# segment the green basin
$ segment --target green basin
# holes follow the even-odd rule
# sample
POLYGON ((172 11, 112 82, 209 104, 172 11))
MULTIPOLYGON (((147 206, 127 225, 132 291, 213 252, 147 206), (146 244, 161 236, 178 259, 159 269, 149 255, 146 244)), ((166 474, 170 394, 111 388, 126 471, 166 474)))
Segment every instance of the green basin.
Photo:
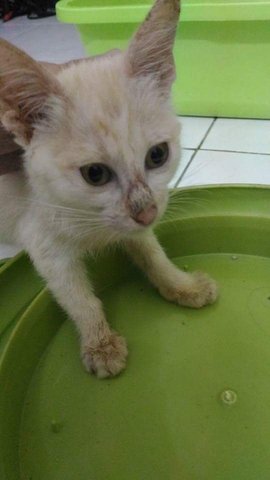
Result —
MULTIPOLYGON (((191 271, 205 270, 219 282, 220 297, 216 304, 197 310, 184 308, 165 302, 121 252, 109 253, 89 263, 109 321, 113 327, 127 338, 129 349, 127 369, 117 379, 99 380, 85 372, 80 361, 78 339, 74 327, 46 290, 36 291, 34 300, 30 289, 28 302, 5 344, 0 365, 0 479, 8 480, 268 480, 270 470, 270 300, 270 189, 263 187, 227 187, 192 188, 179 191, 174 198, 174 211, 159 225, 157 232, 162 243, 175 264, 191 271)), ((19 257, 6 270, 18 268, 16 279, 21 279, 25 288, 24 272, 32 268, 25 257, 19 257), (18 267, 23 258, 25 263, 23 268, 18 267)), ((15 315, 12 305, 1 320, 15 315)), ((13 299, 21 295, 18 283, 14 287, 13 299)), ((0 283, 1 296, 5 285, 0 283)), ((29 286, 35 281, 29 276, 29 286)))

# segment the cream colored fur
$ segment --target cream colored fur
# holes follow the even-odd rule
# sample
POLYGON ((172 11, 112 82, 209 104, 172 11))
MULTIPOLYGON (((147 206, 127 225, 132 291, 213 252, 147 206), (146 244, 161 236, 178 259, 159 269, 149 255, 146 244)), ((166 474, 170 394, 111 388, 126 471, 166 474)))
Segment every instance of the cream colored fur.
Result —
POLYGON ((25 248, 56 298, 75 323, 80 334, 82 359, 86 368, 101 378, 118 374, 125 366, 127 351, 125 340, 110 329, 105 317, 101 302, 96 296, 84 268, 83 257, 88 252, 93 252, 116 242, 121 242, 134 260, 146 273, 149 279, 165 298, 178 304, 197 308, 215 301, 217 294, 216 283, 203 274, 193 275, 179 271, 167 258, 152 231, 153 224, 146 227, 136 222, 131 212, 144 212, 153 204, 157 212, 156 221, 163 215, 167 202, 167 186, 177 167, 179 156, 179 124, 170 106, 170 90, 174 75, 172 48, 179 11, 179 3, 175 0, 157 0, 154 8, 133 39, 127 52, 76 62, 57 68, 38 64, 5 42, 1 42, 0 90, 1 120, 6 129, 13 132, 17 142, 25 148, 24 172, 0 176, 0 234, 7 240, 18 242, 25 248), (112 181, 102 187, 94 187, 85 182, 80 173, 80 167, 93 162, 107 164, 116 174, 112 181), (149 147, 166 141, 169 146, 169 159, 162 167, 151 170, 145 170, 145 157, 149 147))

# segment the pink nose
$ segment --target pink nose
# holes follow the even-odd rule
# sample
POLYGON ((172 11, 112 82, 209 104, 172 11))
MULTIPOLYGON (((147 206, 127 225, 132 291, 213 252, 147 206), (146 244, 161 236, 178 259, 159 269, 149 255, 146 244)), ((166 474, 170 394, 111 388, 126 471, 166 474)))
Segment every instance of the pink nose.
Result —
POLYGON ((153 222, 156 217, 157 213, 157 207, 153 204, 146 208, 147 209, 142 210, 136 214, 133 218, 136 222, 145 226, 149 225, 153 222))

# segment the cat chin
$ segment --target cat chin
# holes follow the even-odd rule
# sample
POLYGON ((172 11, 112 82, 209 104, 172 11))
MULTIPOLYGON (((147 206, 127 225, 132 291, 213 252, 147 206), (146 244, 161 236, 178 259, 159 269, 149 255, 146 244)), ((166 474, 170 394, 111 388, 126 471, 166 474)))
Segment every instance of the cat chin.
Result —
POLYGON ((131 239, 137 237, 139 237, 150 231, 155 227, 158 222, 158 219, 152 223, 146 226, 141 225, 137 224, 130 228, 129 229, 121 230, 121 234, 123 235, 123 239, 131 239))

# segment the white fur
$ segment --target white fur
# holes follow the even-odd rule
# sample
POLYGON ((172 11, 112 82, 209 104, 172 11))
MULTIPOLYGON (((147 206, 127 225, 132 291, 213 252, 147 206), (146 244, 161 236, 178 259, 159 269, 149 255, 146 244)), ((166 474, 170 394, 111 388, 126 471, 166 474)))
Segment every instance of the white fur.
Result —
MULTIPOLYGON (((150 201, 157 206, 157 220, 163 215, 167 202, 167 186, 177 167, 179 159, 179 123, 170 106, 169 95, 170 85, 159 84, 156 73, 148 72, 144 75, 129 72, 127 68, 128 56, 120 55, 89 61, 83 61, 59 70, 56 76, 57 87, 50 81, 54 86, 52 94, 48 93, 45 108, 46 116, 31 126, 33 132, 30 143, 18 138, 25 148, 25 173, 6 175, 0 178, 0 234, 12 241, 19 242, 27 250, 40 274, 45 278, 51 291, 76 324, 81 337, 82 360, 87 369, 93 371, 100 377, 117 374, 124 368, 127 351, 125 340, 110 330, 103 312, 101 303, 95 295, 85 272, 82 259, 85 253, 96 251, 111 243, 122 242, 138 265, 145 270, 149 278, 165 297, 181 304, 199 307, 216 299, 216 287, 213 281, 192 276, 177 270, 166 257, 152 232, 152 226, 147 228, 135 222, 128 205, 131 200, 130 190, 136 188, 136 201, 143 210, 150 201), (101 187, 90 186, 80 174, 80 167, 93 162, 101 162, 108 165, 115 173, 113 181, 101 187), (169 159, 162 167, 151 170, 145 169, 145 158, 149 147, 166 141, 169 146, 169 159)), ((12 125, 10 129, 21 136, 21 124, 19 130, 12 125)), ((32 101, 31 110, 38 107, 32 101)), ((162 6, 166 0, 157 0, 162 6)), ((13 115, 11 120, 17 122, 17 117, 13 115)), ((27 113, 27 102, 24 107, 27 113)))

